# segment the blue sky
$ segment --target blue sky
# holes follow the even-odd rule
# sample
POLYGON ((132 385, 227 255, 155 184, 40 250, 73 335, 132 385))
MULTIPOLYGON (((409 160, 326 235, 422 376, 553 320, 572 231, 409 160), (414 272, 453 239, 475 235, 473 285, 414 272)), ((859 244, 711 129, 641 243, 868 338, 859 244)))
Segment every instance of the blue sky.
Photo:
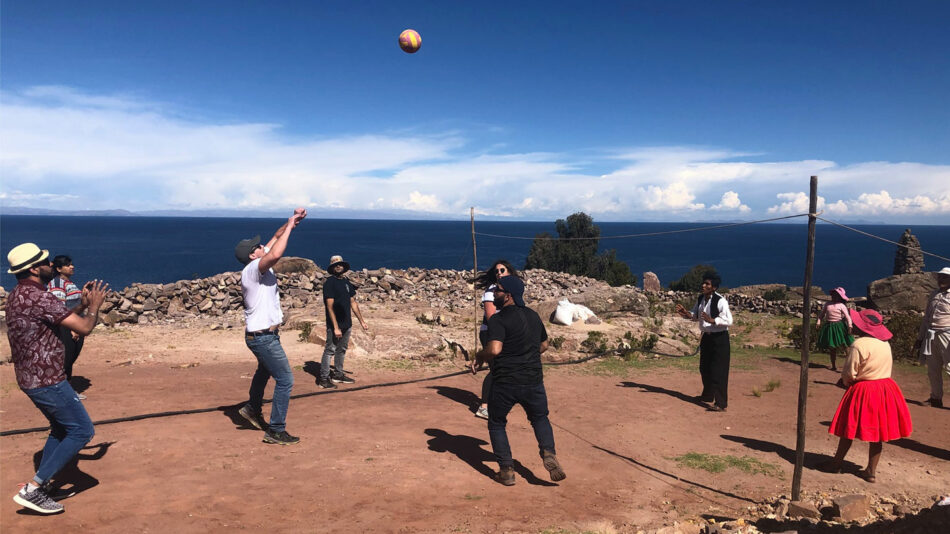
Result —
POLYGON ((584 210, 599 220, 696 220, 749 219, 805 212, 808 175, 818 174, 825 215, 836 219, 947 224, 950 216, 950 3, 939 1, 882 2, 312 2, 49 2, 40 0, 0 2, 0 206, 154 209, 283 209, 294 205, 442 218, 467 217, 470 205, 482 216, 548 220, 584 210), (395 40, 405 27, 419 30, 424 42, 418 54, 403 54, 395 40))

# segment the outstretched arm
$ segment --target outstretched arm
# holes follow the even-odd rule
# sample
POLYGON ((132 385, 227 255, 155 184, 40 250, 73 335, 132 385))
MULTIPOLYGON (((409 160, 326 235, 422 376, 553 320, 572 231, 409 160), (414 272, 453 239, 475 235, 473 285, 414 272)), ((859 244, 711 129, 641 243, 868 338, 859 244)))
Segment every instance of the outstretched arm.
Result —
POLYGON ((269 252, 262 257, 259 263, 259 269, 262 274, 274 266, 284 253, 292 230, 302 220, 306 217, 306 210, 302 208, 297 208, 292 216, 277 230, 272 238, 268 241, 267 245, 269 252))

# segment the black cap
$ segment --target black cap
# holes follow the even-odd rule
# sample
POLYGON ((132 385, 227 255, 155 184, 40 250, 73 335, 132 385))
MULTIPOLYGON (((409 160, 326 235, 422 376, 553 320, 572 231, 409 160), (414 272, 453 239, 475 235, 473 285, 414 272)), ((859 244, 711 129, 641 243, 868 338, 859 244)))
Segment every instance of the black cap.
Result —
POLYGON ((251 238, 242 240, 235 247, 235 258, 244 265, 250 264, 250 254, 260 245, 261 239, 260 235, 251 238))
POLYGON ((503 287, 504 291, 511 295, 516 305, 520 307, 525 307, 525 303, 523 299, 524 289, 525 289, 524 282, 516 276, 510 275, 499 278, 496 283, 501 285, 503 287))

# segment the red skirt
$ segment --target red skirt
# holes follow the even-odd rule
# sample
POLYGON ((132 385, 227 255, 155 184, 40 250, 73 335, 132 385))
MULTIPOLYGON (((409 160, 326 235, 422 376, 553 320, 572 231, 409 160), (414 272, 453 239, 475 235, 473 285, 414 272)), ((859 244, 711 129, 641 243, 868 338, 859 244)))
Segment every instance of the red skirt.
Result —
POLYGON ((843 395, 829 429, 830 433, 842 438, 857 439, 868 442, 877 442, 888 441, 910 436, 912 431, 912 422, 906 402, 898 385, 890 378, 877 380, 859 381, 851 385, 843 395))

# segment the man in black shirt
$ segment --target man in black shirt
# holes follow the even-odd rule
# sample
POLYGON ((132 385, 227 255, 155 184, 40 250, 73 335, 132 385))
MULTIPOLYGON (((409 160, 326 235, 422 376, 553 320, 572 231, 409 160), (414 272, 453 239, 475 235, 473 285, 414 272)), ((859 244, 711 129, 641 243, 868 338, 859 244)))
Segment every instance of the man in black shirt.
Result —
POLYGON ((368 330, 355 297, 356 291, 352 283, 343 276, 351 267, 339 255, 331 257, 328 271, 332 276, 327 279, 323 287, 327 332, 325 348, 321 359, 320 376, 317 383, 320 387, 330 389, 338 387, 334 383, 355 383, 353 379, 345 375, 343 370, 344 358, 348 345, 352 326, 351 309, 355 312, 362 328, 368 330), (334 373, 330 373, 330 356, 334 357, 334 373))
POLYGON ((523 299, 524 283, 517 276, 506 276, 498 279, 494 293, 494 304, 499 311, 488 320, 488 345, 477 353, 470 367, 474 373, 485 361, 491 361, 492 384, 488 400, 488 429, 493 450, 499 464, 499 471, 494 479, 507 486, 516 484, 512 455, 506 431, 507 415, 516 403, 522 406, 534 430, 543 464, 554 481, 563 480, 566 476, 556 457, 553 430, 548 418, 547 398, 543 382, 541 355, 548 347, 546 330, 538 314, 526 306, 523 299))

